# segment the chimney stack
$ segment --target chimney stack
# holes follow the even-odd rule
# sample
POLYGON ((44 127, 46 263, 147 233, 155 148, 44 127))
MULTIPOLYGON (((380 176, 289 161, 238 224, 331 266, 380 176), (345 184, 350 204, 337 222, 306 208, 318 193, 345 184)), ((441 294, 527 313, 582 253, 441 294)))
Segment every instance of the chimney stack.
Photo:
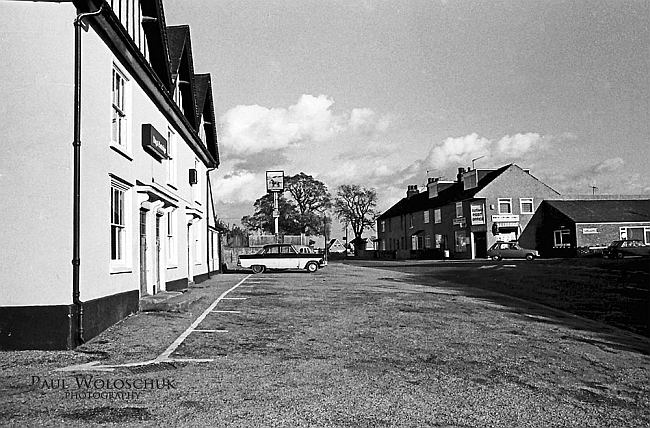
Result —
POLYGON ((459 183, 462 182, 462 176, 465 172, 465 169, 463 167, 459 167, 458 170, 457 176, 457 180, 459 183))
POLYGON ((413 196, 419 193, 418 186, 416 185, 408 185, 407 194, 407 199, 409 199, 413 196))

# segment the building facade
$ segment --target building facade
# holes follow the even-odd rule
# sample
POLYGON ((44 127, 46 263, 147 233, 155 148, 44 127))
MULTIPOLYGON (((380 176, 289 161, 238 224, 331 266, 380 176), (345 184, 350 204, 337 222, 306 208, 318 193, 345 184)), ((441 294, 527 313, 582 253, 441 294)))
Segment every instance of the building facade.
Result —
POLYGON ((534 237, 530 243, 525 232, 529 222, 542 201, 559 196, 558 192, 552 189, 518 166, 511 163, 498 169, 469 169, 459 168, 456 181, 442 181, 430 178, 426 191, 420 193, 416 185, 409 186, 407 196, 380 216, 377 223, 380 255, 401 258, 415 257, 471 259, 485 257, 489 246, 498 241, 519 240, 523 246, 534 245, 534 237))
POLYGON ((0 196, 3 201, 3 221, 0 228, 3 239, 0 269, 3 282, 0 298, 0 349, 70 349, 100 333, 104 329, 138 309, 139 298, 162 291, 180 289, 203 280, 219 268, 217 234, 208 173, 219 165, 211 76, 194 72, 190 32, 187 26, 167 27, 161 0, 67 1, 63 2, 3 2, 0 6, 3 52, 8 52, 7 64, 0 68, 4 83, 0 91, 7 109, 2 128, 5 152, 0 161, 0 196))
POLYGON ((544 201, 530 223, 536 235, 539 253, 544 257, 567 257, 597 255, 614 240, 627 239, 638 239, 650 246, 650 198, 646 196, 623 196, 615 198, 593 197, 580 199, 576 198, 544 201))

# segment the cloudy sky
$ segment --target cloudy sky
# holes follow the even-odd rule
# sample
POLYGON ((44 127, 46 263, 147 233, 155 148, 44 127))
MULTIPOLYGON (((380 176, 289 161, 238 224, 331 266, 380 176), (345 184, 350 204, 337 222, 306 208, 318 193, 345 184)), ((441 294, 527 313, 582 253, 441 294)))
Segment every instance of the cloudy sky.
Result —
POLYGON ((238 223, 242 215, 253 213, 253 202, 265 193, 264 171, 283 170, 287 176, 305 172, 324 182, 333 193, 340 184, 355 184, 378 189, 380 210, 387 209, 405 195, 407 184, 425 185, 428 176, 454 178, 457 168, 471 166, 487 168, 516 163, 563 194, 590 194, 594 185, 598 193, 650 194, 650 2, 643 0, 523 0, 258 0, 164 0, 167 25, 190 24, 196 72, 212 74, 222 164, 215 175, 215 195, 220 215, 227 223, 238 223))

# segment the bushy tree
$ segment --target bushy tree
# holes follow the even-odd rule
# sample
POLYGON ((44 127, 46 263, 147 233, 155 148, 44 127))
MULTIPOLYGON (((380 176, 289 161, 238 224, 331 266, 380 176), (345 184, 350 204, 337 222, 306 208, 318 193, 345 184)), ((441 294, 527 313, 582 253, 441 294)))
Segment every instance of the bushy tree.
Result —
POLYGON ((375 223, 379 214, 376 210, 377 200, 377 194, 375 189, 363 188, 357 185, 341 185, 337 190, 337 196, 334 203, 334 212, 338 219, 343 223, 351 226, 355 238, 351 241, 355 246, 355 252, 364 242, 362 236, 364 229, 374 229, 375 223))
POLYGON ((301 233, 310 234, 318 234, 329 235, 327 228, 331 221, 327 218, 326 213, 331 206, 331 196, 325 184, 320 181, 315 179, 310 175, 301 172, 293 176, 285 177, 285 191, 290 197, 295 204, 297 211, 296 217, 301 233))
MULTIPOLYGON (((272 193, 268 193, 255 201, 254 205, 255 211, 252 216, 244 216, 241 220, 242 225, 250 231, 262 231, 268 233, 274 233, 275 225, 273 216, 274 204, 274 198, 272 193)), ((281 195, 278 195, 278 204, 280 216, 278 220, 280 232, 287 234, 300 234, 300 226, 297 220, 297 211, 294 203, 288 200, 281 195)))

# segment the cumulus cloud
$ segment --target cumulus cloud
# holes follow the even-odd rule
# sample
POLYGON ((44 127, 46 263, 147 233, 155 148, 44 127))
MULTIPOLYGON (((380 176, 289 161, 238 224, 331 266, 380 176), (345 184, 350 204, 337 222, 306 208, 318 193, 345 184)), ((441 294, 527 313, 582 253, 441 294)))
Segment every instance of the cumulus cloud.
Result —
POLYGON ((624 165, 625 161, 619 157, 611 158, 604 161, 596 165, 592 168, 594 172, 598 174, 603 173, 612 172, 618 169, 624 165))
POLYGON ((507 135, 499 139, 489 139, 485 137, 480 137, 476 132, 463 137, 445 139, 442 143, 431 148, 421 167, 442 171, 454 169, 456 167, 470 165, 472 160, 480 157, 485 158, 483 164, 497 164, 517 161, 534 152, 538 152, 546 148, 546 144, 550 137, 543 137, 536 133, 531 133, 507 135))
POLYGON ((546 182, 559 191, 564 194, 590 194, 594 191, 599 194, 644 194, 650 192, 650 184, 638 174, 626 175, 623 180, 619 171, 626 161, 619 157, 615 157, 593 164, 580 168, 573 169, 569 171, 548 175, 546 182), (595 191, 592 186, 596 187, 595 191))
POLYGON ((265 193, 265 178, 263 174, 258 174, 245 170, 237 170, 239 171, 230 172, 220 177, 216 177, 212 184, 215 197, 218 201, 225 203, 236 203, 248 201, 254 201, 265 193))
POLYGON ((334 114, 331 109, 334 101, 324 95, 315 96, 306 94, 301 96, 297 103, 287 108, 268 108, 257 105, 244 106, 240 105, 229 110, 221 118, 221 142, 223 147, 233 153, 242 154, 260 153, 266 151, 279 150, 309 142, 321 142, 331 140, 341 133, 346 131, 366 133, 370 131, 375 132, 385 132, 391 122, 385 117, 380 117, 370 108, 355 108, 349 113, 334 114))

